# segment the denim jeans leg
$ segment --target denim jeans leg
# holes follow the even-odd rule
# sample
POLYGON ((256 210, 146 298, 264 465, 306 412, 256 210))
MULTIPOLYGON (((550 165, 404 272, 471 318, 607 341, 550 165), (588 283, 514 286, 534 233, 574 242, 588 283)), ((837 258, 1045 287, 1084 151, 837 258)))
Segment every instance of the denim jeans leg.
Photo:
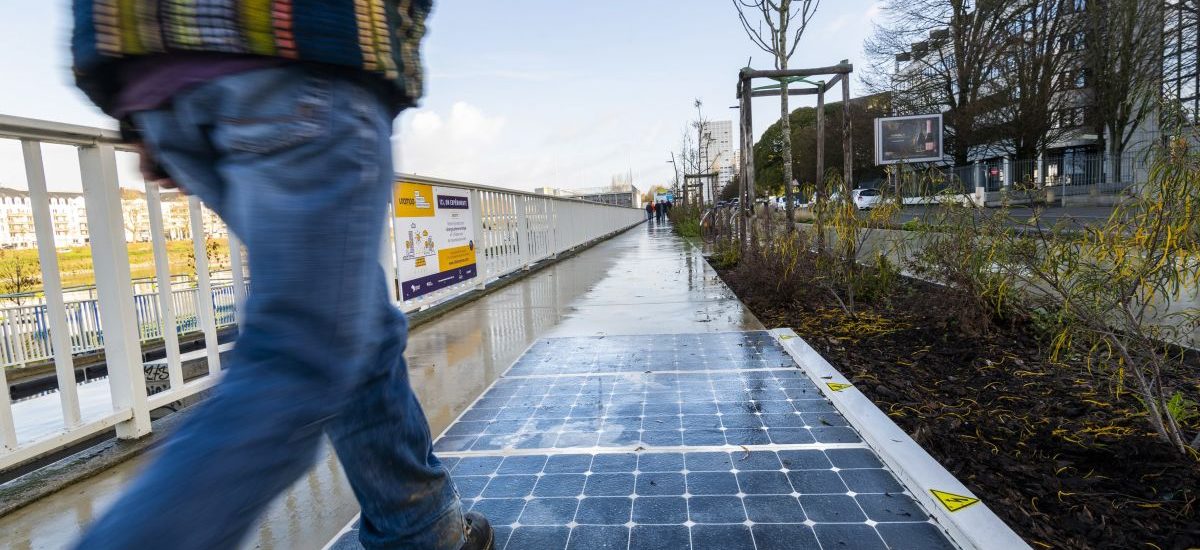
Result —
POLYGON ((223 77, 178 96, 166 114, 138 117, 148 145, 169 173, 211 205, 248 247, 254 288, 247 302, 241 334, 223 379, 213 393, 155 455, 151 464, 78 544, 80 548, 146 548, 168 546, 181 550, 236 547, 273 497, 284 490, 310 466, 326 427, 346 446, 373 434, 391 442, 350 454, 344 464, 360 498, 404 501, 420 493, 420 506, 392 507, 364 501, 379 539, 396 547, 455 548, 428 527, 442 524, 459 509, 447 474, 428 456, 429 432, 413 428, 423 415, 410 389, 401 356, 406 336, 381 302, 383 288, 377 259, 384 213, 391 187, 390 118, 382 100, 352 80, 293 65, 223 77), (385 418, 396 424, 366 422, 370 412, 361 405, 394 399, 385 418), (387 476, 358 476, 350 471, 383 472, 388 464, 398 466, 387 476))
POLYGON ((386 549, 403 547, 404 542, 419 539, 427 541, 424 547, 458 549, 463 543, 464 527, 459 500, 445 470, 432 452, 432 440, 427 420, 410 384, 407 367, 403 355, 407 338, 407 320, 390 302, 384 272, 378 269, 379 302, 383 329, 388 336, 370 373, 343 412, 331 421, 327 430, 361 506, 359 540, 366 549, 386 549))

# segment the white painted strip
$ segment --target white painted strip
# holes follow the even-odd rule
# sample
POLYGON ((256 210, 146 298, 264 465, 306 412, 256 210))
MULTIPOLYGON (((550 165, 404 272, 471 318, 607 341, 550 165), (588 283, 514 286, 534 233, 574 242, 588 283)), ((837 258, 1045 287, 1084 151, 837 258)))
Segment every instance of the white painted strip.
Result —
POLYGON ((742 453, 750 451, 830 450, 835 449, 869 449, 866 443, 813 443, 809 444, 791 444, 727 445, 635 446, 605 447, 595 446, 586 447, 509 449, 470 451, 442 452, 435 453, 440 457, 504 456, 526 456, 584 454, 664 453, 726 452, 731 453, 742 453))
POLYGON ((515 380, 538 379, 550 379, 580 377, 607 376, 648 375, 671 374, 677 375, 698 374, 724 374, 756 372, 795 371, 795 367, 768 367, 767 368, 737 369, 680 370, 646 371, 600 372, 574 373, 548 374, 539 374, 503 376, 503 378, 515 380))
POLYGON ((924 507, 948 533, 953 541, 965 549, 991 549, 1004 550, 1030 548, 1027 544, 1006 524, 947 470, 931 456, 806 342, 790 329, 777 329, 770 331, 832 403, 924 507), (942 492, 950 502, 944 504, 933 491, 942 492))
POLYGON ((332 548, 334 544, 338 542, 344 535, 351 531, 359 520, 361 514, 357 514, 332 538, 322 548, 322 550, 328 550, 332 548))

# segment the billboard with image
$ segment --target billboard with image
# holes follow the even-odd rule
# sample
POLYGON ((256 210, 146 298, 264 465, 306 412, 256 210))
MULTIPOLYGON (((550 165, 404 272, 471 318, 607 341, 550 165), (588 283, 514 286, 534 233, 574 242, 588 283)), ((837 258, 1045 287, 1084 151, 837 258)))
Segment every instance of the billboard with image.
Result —
POLYGON ((922 162, 939 162, 943 160, 943 122, 941 114, 875 118, 875 148, 877 165, 922 162))

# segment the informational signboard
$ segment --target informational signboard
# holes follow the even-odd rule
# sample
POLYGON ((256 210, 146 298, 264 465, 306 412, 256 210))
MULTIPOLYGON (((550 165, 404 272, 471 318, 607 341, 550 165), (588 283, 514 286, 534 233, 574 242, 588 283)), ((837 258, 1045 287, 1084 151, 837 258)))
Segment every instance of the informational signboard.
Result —
POLYGON ((939 162, 943 160, 943 122, 941 114, 933 114, 875 119, 875 148, 877 165, 922 162, 939 162))
POLYGON ((672 193, 657 193, 655 196, 655 202, 660 202, 665 201, 670 202, 674 202, 674 197, 672 193))
POLYGON ((477 277, 476 253, 472 207, 469 191, 453 188, 406 182, 398 182, 394 189, 395 240, 398 262, 398 277, 402 291, 402 300, 408 301, 436 291, 463 283, 477 277))

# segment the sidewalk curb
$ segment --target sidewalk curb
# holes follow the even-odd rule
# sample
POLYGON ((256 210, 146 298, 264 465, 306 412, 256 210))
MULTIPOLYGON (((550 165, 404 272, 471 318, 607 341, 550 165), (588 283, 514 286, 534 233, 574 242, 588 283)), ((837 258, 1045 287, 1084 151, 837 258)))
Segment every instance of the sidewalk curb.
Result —
POLYGON ((953 542, 966 550, 985 549, 1030 549, 1028 545, 975 495, 910 437, 815 350, 791 329, 775 329, 770 332, 871 447, 947 533, 953 542))

